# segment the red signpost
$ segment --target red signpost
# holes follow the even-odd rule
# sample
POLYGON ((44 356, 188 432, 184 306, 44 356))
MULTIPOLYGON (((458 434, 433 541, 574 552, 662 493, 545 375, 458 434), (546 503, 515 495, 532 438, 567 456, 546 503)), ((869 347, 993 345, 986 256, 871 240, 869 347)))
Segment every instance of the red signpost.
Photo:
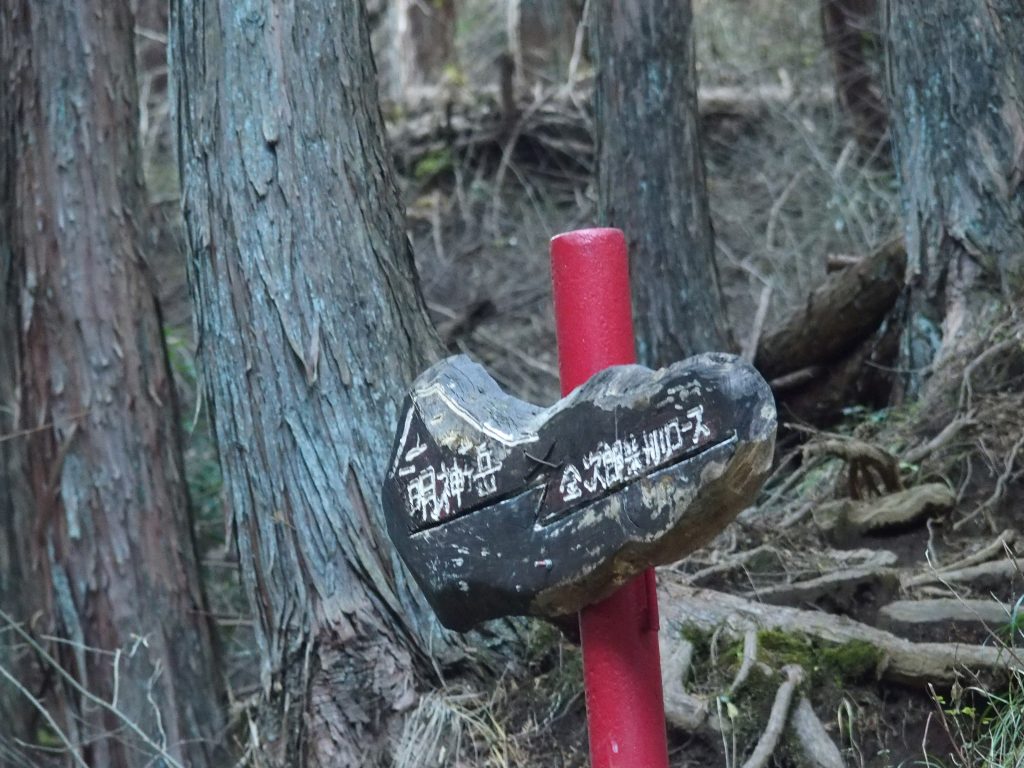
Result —
MULTIPOLYGON (((668 761, 658 642, 658 611, 653 568, 629 582, 611 596, 581 612, 580 623, 592 768, 667 768, 668 761)), ((636 362, 626 246, 623 232, 614 228, 576 230, 551 239, 552 271, 561 386, 564 396, 605 367, 636 362)))

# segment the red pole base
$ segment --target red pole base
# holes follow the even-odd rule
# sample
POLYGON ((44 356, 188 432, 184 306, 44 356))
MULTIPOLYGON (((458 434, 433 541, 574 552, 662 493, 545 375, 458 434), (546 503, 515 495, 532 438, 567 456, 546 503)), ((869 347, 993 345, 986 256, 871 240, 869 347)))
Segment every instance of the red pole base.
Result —
MULTIPOLYGON (((654 570, 649 570, 603 601, 584 610, 580 617, 591 760, 593 768, 668 768, 668 761, 658 639, 658 617, 654 570)), ((551 240, 552 272, 562 394, 567 394, 604 367, 636 362, 626 248, 623 232, 616 229, 584 229, 560 235, 551 240)))

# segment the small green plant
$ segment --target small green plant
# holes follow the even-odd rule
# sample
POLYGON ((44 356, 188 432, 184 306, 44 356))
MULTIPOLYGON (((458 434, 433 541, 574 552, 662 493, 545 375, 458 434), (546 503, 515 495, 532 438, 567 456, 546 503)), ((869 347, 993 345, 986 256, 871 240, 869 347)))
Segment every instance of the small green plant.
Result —
POLYGON ((950 765, 956 768, 1024 768, 1024 670, 1017 669, 1012 672, 1005 692, 997 693, 973 687, 964 690, 954 689, 947 698, 932 691, 938 719, 954 747, 946 762, 926 753, 924 762, 927 766, 934 767, 950 765))

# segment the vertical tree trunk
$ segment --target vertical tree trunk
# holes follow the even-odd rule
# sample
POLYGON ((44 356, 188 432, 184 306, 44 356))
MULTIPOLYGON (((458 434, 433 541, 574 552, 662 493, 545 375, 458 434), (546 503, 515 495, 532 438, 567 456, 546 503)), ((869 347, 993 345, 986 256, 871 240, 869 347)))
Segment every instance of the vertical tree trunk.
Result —
POLYGON ((597 77, 595 96, 600 217, 603 223, 623 229, 629 245, 639 360, 647 365, 663 365, 696 352, 730 347, 716 268, 698 125, 696 93, 697 87, 690 1, 657 0, 649 3, 597 3, 593 6, 591 30, 597 77))
POLYGON ((137 141, 137 99, 133 50, 133 20, 127 1, 69 0, 45 4, 11 0, 0 11, 7 58, 5 99, 14 113, 13 131, 2 138, 3 163, 12 175, 0 203, 8 229, 10 272, 7 295, 17 316, 17 402, 3 404, 15 412, 33 506, 31 532, 17 532, 30 546, 21 562, 23 580, 41 586, 42 601, 25 609, 43 613, 33 624, 68 641, 55 646, 55 655, 82 686, 108 702, 117 694, 117 709, 149 735, 149 745, 106 708, 86 700, 70 686, 62 686, 59 720, 87 763, 97 766, 145 766, 171 758, 190 766, 211 765, 221 725, 211 633, 198 575, 180 447, 175 396, 164 348, 158 310, 138 247, 143 195, 137 141))
MULTIPOLYGON (((940 0, 928 3, 888 2, 886 25, 888 72, 894 156, 899 174, 908 259, 909 314, 902 355, 904 368, 917 371, 939 356, 955 354, 960 342, 985 327, 993 293, 1012 303, 1024 292, 1024 6, 1015 0, 940 0)), ((913 376, 907 387, 915 390, 921 382, 913 376)))
POLYGON ((523 76, 526 82, 565 82, 573 49, 576 31, 582 9, 575 0, 520 0, 518 38, 522 51, 523 76))
POLYGON ((429 651, 442 656, 448 645, 386 536, 379 495, 401 401, 411 378, 441 352, 421 298, 384 136, 363 4, 346 2, 254 0, 241 9, 233 0, 203 3, 181 0, 172 8, 172 56, 191 283, 197 311, 202 363, 228 499, 234 516, 244 580, 257 618, 264 699, 259 735, 271 765, 371 765, 379 760, 395 715, 415 703, 414 669, 429 651))
MULTIPOLYGON (((20 549, 17 539, 18 525, 15 516, 19 509, 20 478, 24 476, 18 465, 18 455, 12 443, 18 419, 16 413, 17 359, 16 332, 18 327, 14 301, 17 295, 13 287, 10 233, 13 211, 7 203, 11 198, 14 178, 11 172, 11 163, 5 160, 0 165, 0 606, 15 616, 24 616, 19 594, 22 583, 20 549)), ((7 724, 6 735, 0 737, 0 763, 8 752, 17 754, 13 739, 26 736, 23 719, 16 716, 20 709, 17 691, 6 681, 0 681, 0 722, 7 724)), ((14 60, 12 52, 13 30, 0 16, 0 87, 9 94, 14 60)), ((0 144, 12 139, 15 128, 15 119, 10 98, 0 98, 0 144)), ((0 667, 10 672, 15 668, 15 644, 0 638, 0 667)))
POLYGON ((868 41, 877 37, 877 15, 876 0, 821 0, 821 14, 824 44, 830 55, 835 75, 836 88, 840 102, 851 118, 856 138, 862 149, 871 154, 885 148, 881 145, 886 136, 888 118, 880 89, 873 78, 868 41))
POLYGON ((438 85, 443 77, 445 68, 455 62, 455 40, 456 10, 454 0, 392 0, 390 9, 392 30, 391 42, 389 48, 393 71, 397 77, 395 96, 403 100, 415 99, 416 90, 431 85, 438 85))

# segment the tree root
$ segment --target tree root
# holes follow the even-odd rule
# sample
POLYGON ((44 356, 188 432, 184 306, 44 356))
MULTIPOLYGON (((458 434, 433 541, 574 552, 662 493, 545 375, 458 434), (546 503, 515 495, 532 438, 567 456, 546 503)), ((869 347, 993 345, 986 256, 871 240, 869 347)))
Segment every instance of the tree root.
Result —
POLYGON ((1004 560, 996 560, 962 568, 937 570, 903 579, 902 584, 904 588, 915 587, 938 582, 943 583, 963 583, 987 579, 1006 581, 1015 575, 1024 576, 1024 558, 1009 558, 1004 560))
POLYGON ((929 483, 885 496, 881 498, 862 501, 844 499, 826 503, 814 511, 814 519, 820 529, 837 539, 842 540, 891 527, 906 525, 933 511, 950 511, 955 503, 955 494, 942 483, 929 483))
POLYGON ((806 697, 802 697, 792 713, 790 720, 791 727, 811 768, 846 768, 840 750, 831 738, 806 697))
POLYGON ((864 441, 845 437, 836 436, 829 439, 816 441, 807 444, 804 449, 805 456, 828 454, 845 460, 848 465, 848 482, 850 498, 857 500, 899 491, 903 489, 897 459, 885 450, 864 441))
POLYGON ((685 586, 676 574, 662 572, 659 587, 663 623, 671 627, 694 627, 703 632, 711 633, 724 627, 734 635, 741 636, 749 630, 770 630, 811 637, 831 644, 866 643, 875 648, 880 657, 875 672, 880 679, 916 686, 932 683, 946 685, 954 683, 965 669, 972 671, 982 684, 1000 684, 1007 680, 1011 669, 1024 668, 1021 658, 1010 651, 1000 648, 949 643, 916 643, 845 617, 781 606, 768 606, 727 594, 685 586))
POLYGON ((764 731, 757 743, 753 752, 744 764, 742 768, 764 768, 772 756, 786 725, 793 695, 798 685, 803 681, 804 671, 798 665, 786 665, 782 671, 786 678, 779 688, 772 706, 768 722, 764 731))

